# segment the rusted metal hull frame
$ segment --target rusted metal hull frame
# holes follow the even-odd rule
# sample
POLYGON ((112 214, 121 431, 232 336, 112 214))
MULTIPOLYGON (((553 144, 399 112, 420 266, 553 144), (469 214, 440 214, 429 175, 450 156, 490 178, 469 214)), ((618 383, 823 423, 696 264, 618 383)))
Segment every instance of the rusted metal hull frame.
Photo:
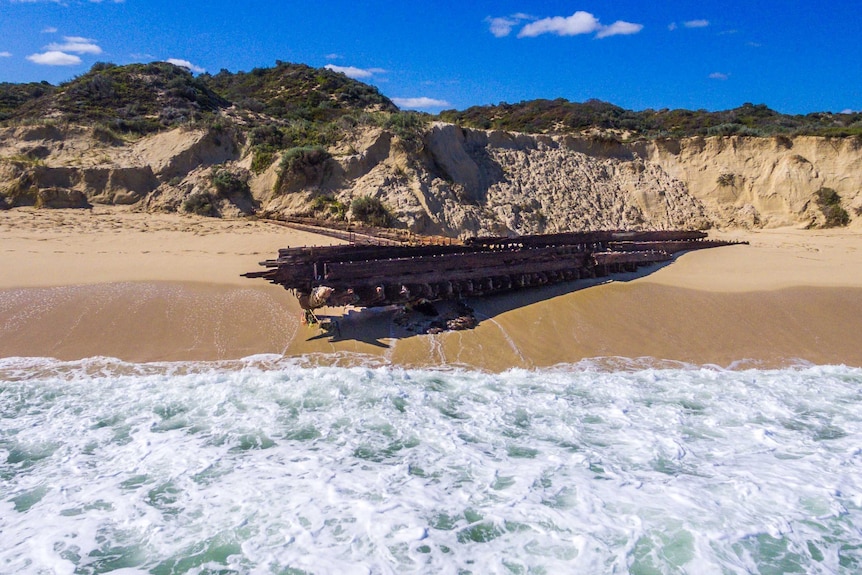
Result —
POLYGON ((420 299, 435 300, 478 296, 636 270, 640 266, 668 261, 679 251, 715 247, 732 243, 705 239, 706 233, 695 231, 669 231, 647 232, 601 231, 524 236, 516 238, 472 238, 461 245, 385 246, 351 245, 280 249, 277 259, 260 262, 267 270, 242 274, 246 277, 261 278, 294 291, 304 309, 313 309, 322 305, 372 307, 406 303, 420 299))

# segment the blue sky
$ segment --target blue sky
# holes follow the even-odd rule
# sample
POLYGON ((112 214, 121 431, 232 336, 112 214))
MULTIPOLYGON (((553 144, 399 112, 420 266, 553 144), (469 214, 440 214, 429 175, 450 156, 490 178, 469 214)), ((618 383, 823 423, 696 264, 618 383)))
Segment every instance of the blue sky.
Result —
POLYGON ((698 1, 641 2, 629 1, 440 1, 434 2, 333 0, 329 1, 253 0, 246 2, 175 0, 0 0, 0 82, 47 81, 56 84, 86 72, 95 61, 107 61, 119 64, 165 60, 184 62, 196 72, 240 71, 273 66, 276 60, 332 67, 373 85, 404 108, 417 107, 427 111, 542 98, 601 99, 633 110, 671 108, 723 110, 751 101, 787 113, 862 110, 862 1, 807 2, 774 0, 737 2, 698 1))

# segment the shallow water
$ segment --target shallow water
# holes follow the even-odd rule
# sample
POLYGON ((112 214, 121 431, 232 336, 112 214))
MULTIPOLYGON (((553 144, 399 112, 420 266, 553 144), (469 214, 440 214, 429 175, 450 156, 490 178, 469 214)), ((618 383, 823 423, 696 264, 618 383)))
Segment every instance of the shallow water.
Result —
POLYGON ((375 364, 360 357, 344 357, 344 367, 321 367, 310 360, 258 357, 236 362, 132 364, 101 358, 72 362, 37 359, 0 359, 0 572, 5 573, 562 573, 859 573, 862 566, 862 370, 839 367, 733 371, 645 361, 607 360, 533 371, 406 370, 375 364))

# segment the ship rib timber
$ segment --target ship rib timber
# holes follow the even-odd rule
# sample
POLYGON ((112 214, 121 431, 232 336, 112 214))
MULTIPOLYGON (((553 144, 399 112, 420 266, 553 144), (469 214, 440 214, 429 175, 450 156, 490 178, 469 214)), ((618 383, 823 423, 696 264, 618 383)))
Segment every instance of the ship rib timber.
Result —
POLYGON ((354 305, 360 307, 372 307, 406 303, 420 299, 434 300, 483 295, 588 277, 601 277, 617 272, 634 270, 639 266, 668 261, 678 252, 727 245, 733 242, 706 239, 706 233, 699 231, 594 231, 508 237, 470 238, 461 244, 405 246, 346 245, 279 249, 277 258, 259 263, 267 270, 245 273, 244 277, 265 279, 295 292, 304 310, 328 305, 354 305))

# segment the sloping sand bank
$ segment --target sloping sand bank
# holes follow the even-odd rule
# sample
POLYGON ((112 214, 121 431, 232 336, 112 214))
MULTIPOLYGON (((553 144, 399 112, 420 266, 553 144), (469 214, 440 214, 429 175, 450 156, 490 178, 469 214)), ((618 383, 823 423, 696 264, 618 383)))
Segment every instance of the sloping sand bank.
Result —
POLYGON ((476 330, 417 336, 392 323, 393 310, 348 310, 339 320, 342 337, 326 338, 315 328, 300 325, 300 310, 291 295, 276 286, 239 277, 282 247, 334 243, 331 239, 261 222, 213 220, 174 215, 133 214, 119 209, 96 208, 92 212, 13 210, 0 214, 0 356, 48 356, 71 359, 101 355, 136 361, 231 359, 261 353, 301 354, 319 363, 374 361, 409 366, 461 365, 497 371, 513 367, 542 367, 599 357, 650 358, 734 367, 773 367, 799 362, 862 365, 862 238, 847 231, 786 230, 717 234, 751 241, 751 246, 735 246, 688 253, 652 273, 593 286, 574 283, 470 302, 482 320, 476 330))

